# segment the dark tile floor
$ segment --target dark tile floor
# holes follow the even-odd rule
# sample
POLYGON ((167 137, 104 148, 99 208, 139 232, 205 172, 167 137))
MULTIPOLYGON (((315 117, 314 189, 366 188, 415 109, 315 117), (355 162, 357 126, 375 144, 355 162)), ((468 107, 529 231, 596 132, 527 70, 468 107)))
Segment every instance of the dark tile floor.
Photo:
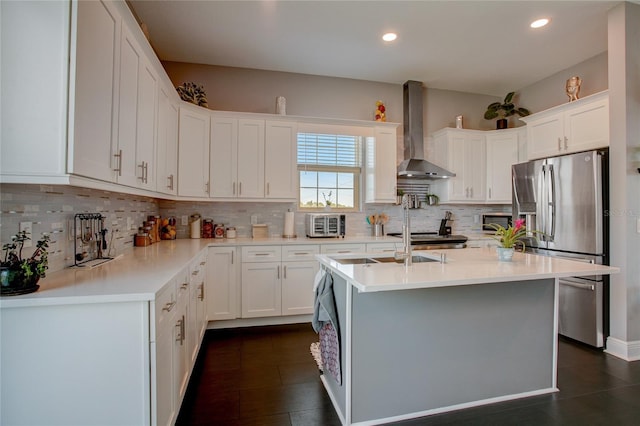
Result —
MULTIPOLYGON (((177 425, 286 425, 295 426, 310 425, 327 426, 340 425, 339 420, 320 381, 317 367, 309 352, 310 344, 318 339, 309 324, 290 325, 208 331, 177 421, 177 425)), ((640 362, 629 363, 576 343, 561 339, 559 346, 558 375, 559 393, 523 399, 421 418, 394 424, 407 426, 428 425, 581 425, 640 425, 640 362)))

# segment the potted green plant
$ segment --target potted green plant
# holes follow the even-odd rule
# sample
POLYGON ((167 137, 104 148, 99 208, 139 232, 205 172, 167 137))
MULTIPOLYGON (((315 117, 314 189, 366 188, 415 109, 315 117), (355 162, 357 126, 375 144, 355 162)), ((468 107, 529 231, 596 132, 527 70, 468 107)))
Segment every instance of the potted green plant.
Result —
POLYGON ((488 105, 487 110, 484 115, 484 119, 491 120, 497 118, 496 127, 498 129, 503 129, 507 128, 507 118, 516 114, 522 117, 529 115, 530 111, 525 108, 515 106, 513 99, 515 92, 509 92, 505 97, 503 102, 495 102, 488 105))
POLYGON ((37 241, 35 250, 31 256, 27 258, 22 258, 22 252, 26 241, 30 240, 28 233, 24 231, 12 236, 11 242, 3 245, 4 256, 0 263, 0 294, 5 295, 11 295, 24 294, 36 291, 39 287, 37 283, 41 277, 45 277, 45 273, 48 268, 48 243, 50 239, 49 235, 45 234, 41 239, 37 241))
POLYGON ((498 241, 500 244, 497 248, 498 259, 502 261, 510 261, 512 258, 515 250, 519 245, 523 253, 526 247, 525 242, 525 238, 531 236, 531 238, 537 239, 535 234, 543 234, 539 231, 534 230, 528 231, 527 230, 524 219, 517 219, 513 225, 509 225, 507 228, 497 224, 488 224, 488 226, 496 230, 495 234, 492 238, 498 241))
POLYGON ((425 201, 427 205, 437 205, 439 202, 439 197, 435 194, 426 194, 425 197, 425 201))

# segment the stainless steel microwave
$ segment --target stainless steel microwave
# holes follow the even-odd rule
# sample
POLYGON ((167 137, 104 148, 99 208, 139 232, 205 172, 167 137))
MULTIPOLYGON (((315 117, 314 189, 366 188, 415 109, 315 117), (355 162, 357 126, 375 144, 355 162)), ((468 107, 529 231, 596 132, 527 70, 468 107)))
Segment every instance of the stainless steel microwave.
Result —
POLYGON ((507 228, 512 224, 512 213, 497 212, 492 213, 482 213, 482 230, 486 233, 494 233, 495 229, 489 226, 489 224, 495 224, 507 228))
POLYGON ((305 225, 307 237, 315 238, 326 237, 344 237, 346 232, 346 217, 344 214, 324 213, 308 213, 306 216, 305 225))

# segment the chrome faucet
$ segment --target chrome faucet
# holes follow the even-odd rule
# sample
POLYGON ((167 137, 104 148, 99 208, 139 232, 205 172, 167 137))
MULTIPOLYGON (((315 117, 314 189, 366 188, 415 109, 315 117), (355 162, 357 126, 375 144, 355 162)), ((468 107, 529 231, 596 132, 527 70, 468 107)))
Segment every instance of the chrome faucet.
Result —
POLYGON ((412 266, 412 253, 411 238, 410 225, 409 210, 411 201, 408 194, 403 194, 402 198, 403 218, 402 232, 403 242, 403 251, 399 252, 395 252, 395 259, 403 259, 405 266, 412 266))

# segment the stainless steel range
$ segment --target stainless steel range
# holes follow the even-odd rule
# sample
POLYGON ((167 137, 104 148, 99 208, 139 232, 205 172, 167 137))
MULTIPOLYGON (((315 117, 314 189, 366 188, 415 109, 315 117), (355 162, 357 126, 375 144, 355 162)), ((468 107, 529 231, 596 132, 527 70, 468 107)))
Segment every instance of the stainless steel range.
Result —
MULTIPOLYGON (((463 235, 439 235, 438 232, 411 232, 411 243, 412 249, 417 250, 442 249, 454 249, 465 248, 466 246, 467 237, 463 235)), ((402 233, 389 233, 386 235, 402 238, 402 233)))

